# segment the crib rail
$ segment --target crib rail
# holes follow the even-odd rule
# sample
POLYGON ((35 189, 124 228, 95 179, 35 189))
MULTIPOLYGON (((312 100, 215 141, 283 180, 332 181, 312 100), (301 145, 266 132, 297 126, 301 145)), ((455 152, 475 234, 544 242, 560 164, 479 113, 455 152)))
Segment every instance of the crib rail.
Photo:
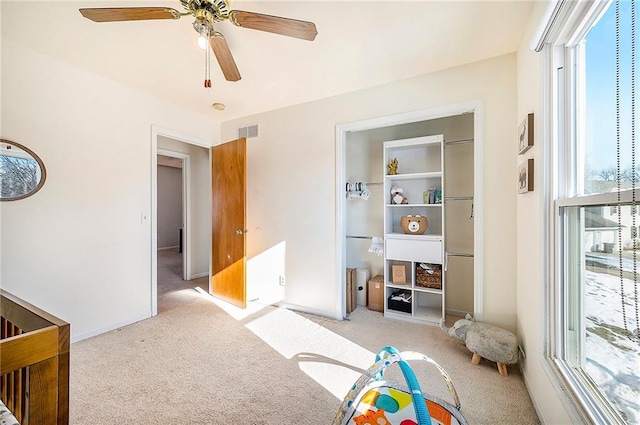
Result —
POLYGON ((22 425, 67 425, 69 421, 69 362, 70 328, 69 324, 5 291, 0 290, 0 398, 22 425))

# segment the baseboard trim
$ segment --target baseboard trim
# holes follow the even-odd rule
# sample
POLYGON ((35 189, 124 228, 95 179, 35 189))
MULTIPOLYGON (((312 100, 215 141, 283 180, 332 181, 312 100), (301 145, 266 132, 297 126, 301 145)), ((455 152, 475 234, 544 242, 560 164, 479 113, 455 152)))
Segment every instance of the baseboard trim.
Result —
POLYGON ((192 274, 190 280, 198 279, 198 278, 210 276, 208 272, 204 272, 206 273, 192 274))
POLYGON ((73 343, 99 335, 122 327, 132 324, 151 317, 150 313, 135 317, 100 328, 89 331, 79 335, 73 335, 71 338, 71 343, 73 343))
POLYGON ((156 250, 159 251, 172 249, 176 249, 180 247, 177 244, 176 246, 172 246, 159 248, 156 250))
POLYGON ((446 314, 454 316, 463 317, 465 317, 468 312, 464 311, 455 310, 451 309, 446 309, 446 314))

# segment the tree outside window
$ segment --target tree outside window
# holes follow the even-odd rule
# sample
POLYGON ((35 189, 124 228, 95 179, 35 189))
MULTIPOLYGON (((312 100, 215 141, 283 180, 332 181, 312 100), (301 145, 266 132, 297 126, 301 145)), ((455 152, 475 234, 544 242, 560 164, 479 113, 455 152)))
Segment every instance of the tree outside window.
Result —
POLYGON ((40 177, 40 170, 37 161, 31 158, 24 158, 5 155, 0 155, 0 196, 3 198, 12 198, 21 196, 32 191, 37 187, 40 177))

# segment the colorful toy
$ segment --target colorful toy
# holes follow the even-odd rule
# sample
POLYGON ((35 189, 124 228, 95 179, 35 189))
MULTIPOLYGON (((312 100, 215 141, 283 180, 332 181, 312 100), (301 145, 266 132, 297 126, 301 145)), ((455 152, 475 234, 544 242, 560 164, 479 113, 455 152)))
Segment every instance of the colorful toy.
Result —
POLYGON ((445 370, 430 358, 420 353, 408 351, 400 353, 394 347, 386 346, 376 357, 376 361, 354 384, 345 398, 334 420, 332 425, 468 425, 460 411, 460 402, 451 380, 445 370), (423 393, 413 371, 407 362, 409 360, 423 360, 433 365, 439 370, 445 381, 453 398, 455 405, 423 393), (383 380, 383 376, 385 368, 394 364, 398 364, 404 376, 407 386, 392 382, 383 380))

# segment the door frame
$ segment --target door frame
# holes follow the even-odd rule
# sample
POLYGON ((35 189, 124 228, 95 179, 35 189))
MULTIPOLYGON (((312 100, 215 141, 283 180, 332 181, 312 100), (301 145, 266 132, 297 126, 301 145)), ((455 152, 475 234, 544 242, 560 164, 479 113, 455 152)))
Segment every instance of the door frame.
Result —
MULTIPOLYGON (((204 140, 154 125, 151 125, 151 156, 150 160, 151 166, 151 202, 150 211, 151 239, 150 243, 151 249, 151 267, 150 298, 151 316, 157 316, 157 166, 158 144, 158 137, 163 136, 181 142, 210 149, 213 144, 204 140)), ((185 228, 185 237, 187 241, 183 246, 185 251, 190 252, 191 248, 188 245, 191 239, 188 229, 185 228)), ((184 267, 184 271, 188 268, 190 274, 190 264, 187 262, 184 267)), ((187 204, 188 211, 191 211, 190 200, 187 204)), ((189 220, 186 214, 182 219, 189 220)), ((142 222, 144 223, 145 217, 143 212, 142 222)), ((188 281, 193 276, 188 275, 188 281)), ((183 171, 183 176, 187 173, 183 171)))
POLYGON ((466 113, 474 113, 474 274, 474 319, 481 321, 483 317, 483 234, 483 207, 482 174, 483 152, 482 146, 483 130, 483 102, 479 100, 446 106, 426 109, 336 125, 336 262, 338 266, 336 270, 337 289, 338 293, 336 311, 339 315, 335 318, 342 321, 346 316, 345 294, 346 288, 345 274, 346 266, 346 199, 344 195, 344 189, 346 181, 346 153, 347 133, 352 132, 376 129, 460 115, 466 113))
MULTIPOLYGON (((182 248, 183 274, 182 278, 186 281, 192 279, 190 256, 191 250, 189 245, 191 238, 190 216, 191 208, 191 201, 190 197, 191 189, 191 168, 190 155, 183 153, 160 148, 157 148, 157 154, 182 160, 182 166, 181 173, 182 183, 181 187, 182 193, 182 228, 183 228, 181 244, 182 248)), ((156 194, 157 192, 157 178, 156 180, 156 194)))

